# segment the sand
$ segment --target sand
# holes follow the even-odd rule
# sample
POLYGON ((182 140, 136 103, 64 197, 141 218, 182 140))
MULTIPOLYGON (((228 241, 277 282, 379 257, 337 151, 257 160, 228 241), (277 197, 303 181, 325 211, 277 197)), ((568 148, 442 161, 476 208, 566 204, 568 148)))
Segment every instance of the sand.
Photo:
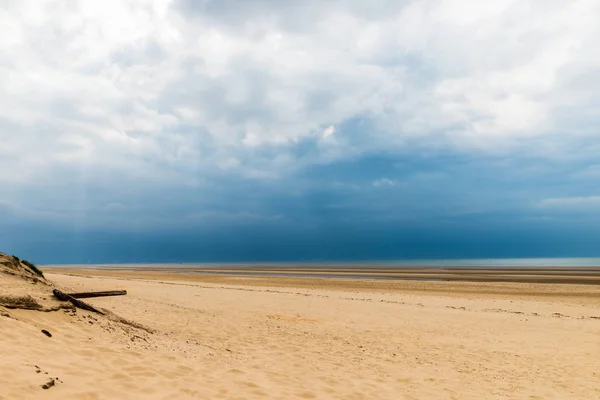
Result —
POLYGON ((60 287, 76 291, 126 289, 128 296, 89 299, 89 303, 151 328, 154 333, 110 320, 83 310, 34 311, 30 310, 1 310, 0 329, 0 399, 187 399, 591 399, 600 398, 600 286, 523 283, 392 281, 282 277, 258 277, 176 274, 154 271, 71 270, 46 270, 46 277, 60 287), (55 385, 46 390, 40 386, 53 379, 55 385), (42 328, 52 333, 52 338, 41 333, 42 328))

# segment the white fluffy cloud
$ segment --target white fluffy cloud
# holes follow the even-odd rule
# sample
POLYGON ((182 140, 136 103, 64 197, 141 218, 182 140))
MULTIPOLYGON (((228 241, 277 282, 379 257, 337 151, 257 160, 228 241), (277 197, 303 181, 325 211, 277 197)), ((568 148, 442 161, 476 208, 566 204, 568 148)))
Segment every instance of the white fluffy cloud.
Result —
POLYGON ((316 145, 321 157, 338 158, 364 149, 392 151, 397 145, 448 146, 466 151, 496 151, 521 145, 523 140, 541 140, 539 147, 551 152, 548 141, 564 142, 566 136, 587 140, 598 136, 592 128, 600 116, 600 55, 598 51, 600 4, 594 0, 555 1, 551 2, 504 0, 491 3, 472 0, 383 1, 373 8, 363 1, 332 2, 116 0, 104 2, 50 0, 42 1, 4 1, 0 17, 0 85, 0 182, 51 179, 53 171, 83 171, 93 176, 100 171, 110 171, 140 179, 164 179, 195 183, 212 170, 226 170, 257 177, 270 176, 300 165, 286 149, 305 139, 331 138, 316 145), (370 120, 373 128, 348 142, 340 125, 356 116, 370 120))

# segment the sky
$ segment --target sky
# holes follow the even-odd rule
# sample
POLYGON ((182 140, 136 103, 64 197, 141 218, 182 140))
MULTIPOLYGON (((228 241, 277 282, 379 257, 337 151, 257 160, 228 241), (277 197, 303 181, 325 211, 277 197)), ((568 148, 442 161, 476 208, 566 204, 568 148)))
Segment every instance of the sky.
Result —
POLYGON ((31 0, 0 0, 0 232, 0 250, 43 263, 291 261, 499 257, 600 256, 600 11, 599 0, 500 0, 492 2, 473 0, 305 0, 107 0, 103 1, 31 0))

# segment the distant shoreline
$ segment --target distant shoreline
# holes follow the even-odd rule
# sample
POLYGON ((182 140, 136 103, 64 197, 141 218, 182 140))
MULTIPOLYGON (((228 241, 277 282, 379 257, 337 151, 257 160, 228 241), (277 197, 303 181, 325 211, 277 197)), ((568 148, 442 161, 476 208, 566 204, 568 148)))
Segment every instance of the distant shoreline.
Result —
POLYGON ((600 267, 577 266, 569 267, 449 267, 391 267, 383 268, 379 266, 344 266, 334 267, 323 265, 306 266, 224 265, 216 267, 193 265, 188 266, 174 265, 156 265, 141 264, 137 265, 102 265, 45 267, 50 271, 60 273, 110 273, 131 275, 140 274, 156 274, 168 276, 197 276, 245 277, 267 279, 293 278, 298 279, 336 279, 400 281, 404 280, 431 281, 488 282, 517 282, 524 283, 600 285, 600 267))

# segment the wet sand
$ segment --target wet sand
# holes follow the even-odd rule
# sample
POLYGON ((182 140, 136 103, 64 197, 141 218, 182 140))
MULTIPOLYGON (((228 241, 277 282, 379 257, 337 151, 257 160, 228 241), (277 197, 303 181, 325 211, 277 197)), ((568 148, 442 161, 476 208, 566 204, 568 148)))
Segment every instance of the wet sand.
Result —
MULTIPOLYGON (((456 267, 438 268, 434 267, 420 268, 403 267, 399 268, 391 267, 383 268, 376 266, 347 267, 314 266, 263 266, 259 265, 249 266, 224 265, 217 268, 213 267, 191 266, 131 265, 113 265, 109 266, 87 266, 84 270, 91 273, 96 270, 116 272, 128 272, 194 274, 258 277, 272 277, 283 278, 288 277, 329 278, 405 280, 459 281, 466 282, 505 282, 581 284, 600 285, 600 267, 537 267, 533 268, 513 267, 456 267)), ((78 266, 68 267, 50 267, 65 272, 74 269, 79 269, 78 266)))

